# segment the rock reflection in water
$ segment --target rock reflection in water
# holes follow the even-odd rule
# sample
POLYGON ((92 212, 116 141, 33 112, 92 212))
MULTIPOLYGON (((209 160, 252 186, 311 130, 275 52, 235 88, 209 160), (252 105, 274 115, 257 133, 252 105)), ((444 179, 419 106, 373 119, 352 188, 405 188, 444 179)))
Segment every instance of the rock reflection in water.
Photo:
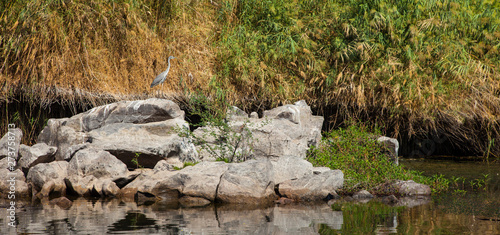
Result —
POLYGON ((500 230, 500 222, 492 221, 478 220, 473 216, 450 213, 430 202, 428 198, 401 198, 392 206, 385 205, 376 199, 367 203, 338 201, 333 204, 333 209, 325 203, 308 205, 293 204, 265 207, 252 207, 230 204, 218 204, 195 208, 184 208, 176 204, 154 203, 150 205, 141 205, 134 202, 128 202, 117 200, 95 200, 77 199, 69 209, 65 210, 56 205, 45 202, 33 205, 27 202, 16 211, 18 228, 13 229, 8 226, 6 205, 8 201, 0 201, 0 234, 319 234, 392 234, 396 233, 409 234, 430 234, 438 232, 457 234, 472 232, 478 234, 497 234, 500 230))
POLYGON ((67 210, 62 209, 56 205, 45 203, 33 206, 28 205, 18 210, 17 215, 18 225, 17 229, 12 229, 7 226, 6 217, 6 210, 2 210, 0 234, 30 233, 53 234, 78 234, 133 233, 138 232, 146 234, 169 234, 190 233, 199 234, 203 233, 228 234, 248 233, 259 234, 317 234, 320 224, 334 230, 340 229, 343 222, 343 216, 341 211, 333 211, 327 204, 273 206, 265 208, 254 208, 246 206, 225 204, 221 205, 217 204, 201 208, 182 208, 175 204, 168 204, 156 203, 150 206, 138 205, 133 202, 125 202, 118 200, 102 200, 94 201, 82 199, 78 199, 73 202, 73 206, 67 210))

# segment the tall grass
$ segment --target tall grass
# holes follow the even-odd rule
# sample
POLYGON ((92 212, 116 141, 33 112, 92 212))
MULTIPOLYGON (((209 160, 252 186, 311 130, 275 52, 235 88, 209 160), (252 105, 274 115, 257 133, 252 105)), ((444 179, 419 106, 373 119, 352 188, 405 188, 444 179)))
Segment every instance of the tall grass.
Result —
MULTIPOLYGON (((481 130, 491 123, 495 128, 488 128, 499 141, 498 116, 500 112, 500 52, 500 4, 494 1, 467 0, 463 1, 446 0, 442 1, 409 0, 399 1, 384 0, 372 1, 349 0, 345 1, 292 1, 268 0, 264 1, 224 1, 226 6, 219 9, 219 20, 221 27, 219 62, 217 66, 220 83, 228 89, 236 91, 237 98, 260 97, 279 103, 296 99, 305 99, 317 106, 339 105, 346 107, 343 115, 351 117, 364 112, 388 112, 394 126, 394 137, 404 130, 403 136, 417 135, 425 129, 444 133, 450 138, 469 142, 470 130, 457 130, 456 126, 468 125, 467 120, 482 119, 481 130)), ((483 141, 472 148, 478 152, 484 152, 488 145, 483 141)))
POLYGON ((84 103, 87 98, 104 99, 99 94, 109 94, 112 100, 155 96, 158 88, 150 89, 148 85, 157 74, 166 68, 166 58, 170 55, 176 56, 163 92, 174 96, 183 92, 202 91, 210 97, 224 96, 229 103, 246 107, 263 105, 270 106, 305 99, 319 110, 335 106, 341 107, 337 115, 346 119, 366 117, 393 130, 391 136, 412 136, 430 132, 442 132, 455 143, 474 142, 470 148, 479 153, 500 153, 500 141, 499 117, 500 113, 500 2, 489 0, 295 0, 245 0, 125 0, 103 1, 20 0, 0 3, 0 100, 5 101, 19 94, 27 94, 41 101, 69 100, 84 103))
MULTIPOLYGON (((209 70, 212 59, 207 38, 211 31, 210 8, 195 2, 187 3, 183 1, 152 1, 126 0, 106 1, 102 0, 82 1, 59 1, 39 0, 11 2, 1 10, 0 49, 0 81, 4 86, 15 90, 38 91, 44 87, 55 86, 72 90, 81 89, 97 94, 102 93, 121 95, 154 93, 156 89, 150 89, 149 85, 153 78, 167 67, 167 57, 174 54, 177 58, 165 87, 165 92, 178 92, 180 77, 187 78, 189 73, 198 80, 192 81, 193 85, 201 86, 210 74, 209 70)), ((43 100, 47 97, 42 93, 37 95, 43 100)), ((1 95, 10 96, 4 88, 1 95)))

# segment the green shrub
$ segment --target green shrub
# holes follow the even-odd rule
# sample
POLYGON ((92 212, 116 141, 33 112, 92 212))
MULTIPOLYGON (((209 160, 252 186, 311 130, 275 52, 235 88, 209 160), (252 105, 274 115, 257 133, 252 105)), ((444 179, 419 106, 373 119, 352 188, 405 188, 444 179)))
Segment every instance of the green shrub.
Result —
POLYGON ((439 181, 439 177, 430 178, 422 176, 419 172, 404 169, 404 167, 393 164, 385 154, 383 154, 386 150, 384 145, 377 142, 375 136, 381 133, 377 129, 374 134, 368 132, 368 127, 361 125, 352 125, 346 128, 343 128, 326 133, 319 147, 313 148, 308 156, 308 160, 316 166, 326 166, 332 169, 339 169, 343 171, 345 179, 343 192, 347 193, 351 193, 361 189, 371 190, 376 192, 376 187, 384 183, 394 180, 413 180, 419 183, 429 184, 436 190, 440 190, 445 188, 445 181, 439 181))

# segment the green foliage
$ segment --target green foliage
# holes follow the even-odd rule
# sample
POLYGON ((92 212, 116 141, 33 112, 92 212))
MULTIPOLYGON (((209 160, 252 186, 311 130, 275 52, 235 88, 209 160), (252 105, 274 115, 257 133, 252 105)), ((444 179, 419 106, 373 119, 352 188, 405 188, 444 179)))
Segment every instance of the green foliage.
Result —
MULTIPOLYGON (((395 180, 413 180, 419 183, 430 184, 434 190, 442 190, 447 187, 447 182, 444 182, 442 177, 436 176, 433 178, 424 177, 420 173, 405 169, 401 166, 393 164, 385 154, 381 154, 385 151, 383 144, 377 142, 373 134, 369 133, 367 127, 362 125, 352 125, 344 129, 334 130, 326 134, 319 147, 313 148, 307 159, 316 166, 326 166, 332 169, 339 169, 343 171, 345 179, 343 191, 347 193, 351 193, 360 189, 375 190, 378 185, 395 180)), ((381 132, 375 129, 375 135, 381 132)))
POLYGON ((177 167, 175 166, 173 167, 175 171, 176 170, 180 170, 189 166, 193 166, 199 163, 200 162, 184 162, 184 164, 182 168, 177 167))
POLYGON ((144 167, 140 165, 139 162, 139 157, 141 153, 135 153, 135 155, 132 159, 131 162, 136 165, 136 168, 142 168, 144 167))
MULTIPOLYGON (((322 107, 329 104, 356 107, 352 110, 340 111, 339 115, 354 116, 359 111, 371 112, 370 107, 374 107, 379 111, 388 112, 394 129, 410 136, 419 131, 427 131, 442 124, 433 120, 444 120, 453 123, 470 115, 483 117, 487 120, 497 119, 498 113, 496 109, 500 104, 499 90, 500 84, 500 7, 496 0, 445 0, 441 1, 411 0, 394 1, 390 0, 352 0, 342 1, 310 0, 288 1, 280 0, 248 1, 226 0, 219 9, 220 36, 216 44, 218 48, 216 70, 220 86, 237 93, 236 100, 246 97, 259 97, 274 104, 305 98, 310 104, 322 107), (416 123, 423 118, 431 120, 426 127, 416 123), (422 129, 413 131, 415 126, 422 129)), ((482 143, 472 147, 478 152, 489 154, 489 141, 480 136, 470 137, 474 132, 461 131, 451 126, 445 126, 452 136, 465 139, 475 139, 482 143)), ((500 139, 497 126, 492 132, 496 141, 500 139)), ((381 124, 385 122, 375 117, 369 118, 381 124)))
POLYGON ((500 8, 489 1, 472 0, 464 1, 447 0, 443 1, 408 0, 394 2, 389 0, 373 1, 356 0, 342 1, 293 1, 273 0, 224 1, 224 6, 219 9, 219 18, 222 30, 219 42, 221 49, 218 55, 220 63, 218 73, 222 79, 246 93, 256 92, 278 100, 311 94, 317 99, 325 98, 344 85, 360 85, 369 90, 382 86, 387 86, 408 94, 403 98, 422 102, 426 99, 435 99, 435 95, 450 97, 460 90, 468 89, 472 83, 482 83, 478 79, 493 79, 498 72, 500 36, 500 8))

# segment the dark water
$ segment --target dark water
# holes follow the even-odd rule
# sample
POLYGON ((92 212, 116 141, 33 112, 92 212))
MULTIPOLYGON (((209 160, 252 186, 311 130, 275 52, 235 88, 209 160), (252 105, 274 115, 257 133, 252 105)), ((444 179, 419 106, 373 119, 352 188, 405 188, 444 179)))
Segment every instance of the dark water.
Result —
POLYGON ((341 203, 334 205, 334 209, 325 203, 310 205, 288 205, 263 208, 251 208, 234 205, 213 205, 202 208, 182 208, 175 204, 155 203, 148 205, 140 205, 136 203, 117 200, 98 200, 76 199, 70 209, 63 209, 45 202, 17 202, 16 220, 17 228, 9 228, 6 208, 0 209, 0 234, 175 234, 395 234, 500 234, 500 214, 499 165, 474 162, 403 160, 402 163, 413 169, 425 170, 427 174, 440 173, 468 177, 472 179, 484 177, 484 174, 492 174, 487 190, 474 190, 465 194, 451 192, 432 198, 410 198, 402 200, 393 207, 374 201, 366 203, 341 203))

